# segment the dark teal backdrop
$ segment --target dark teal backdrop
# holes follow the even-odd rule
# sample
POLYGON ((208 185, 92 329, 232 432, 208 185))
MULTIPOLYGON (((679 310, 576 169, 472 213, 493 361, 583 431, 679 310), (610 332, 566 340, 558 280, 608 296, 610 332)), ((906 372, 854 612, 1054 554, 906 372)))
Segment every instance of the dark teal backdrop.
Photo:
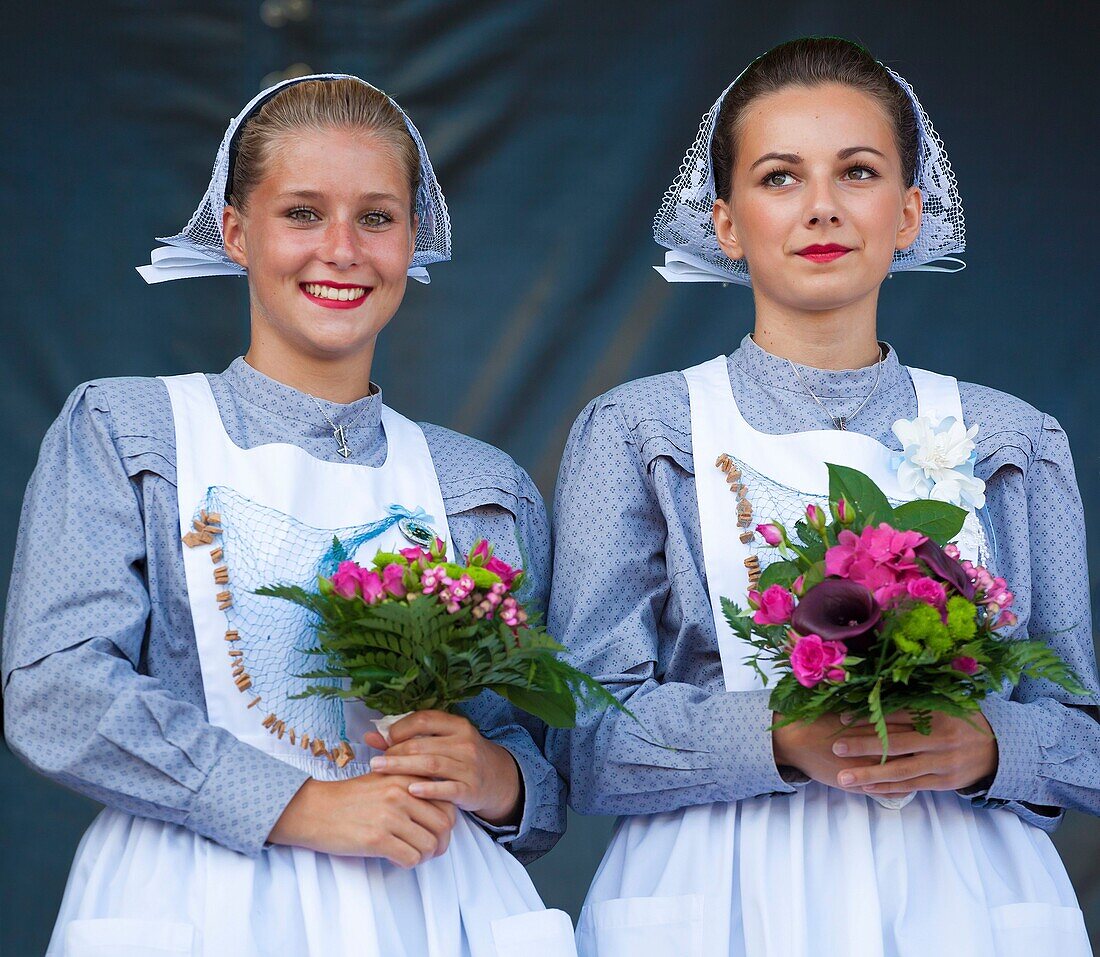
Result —
MULTIPOLYGON (((530 470, 549 501, 568 424, 588 399, 623 380, 691 364, 733 347, 751 324, 751 296, 741 288, 665 285, 649 267, 661 257, 650 237, 650 222, 704 111, 739 68, 770 45, 800 33, 836 33, 860 40, 913 83, 949 148, 967 212, 969 269, 954 277, 908 274, 885 284, 880 328, 906 361, 1014 392, 1058 418, 1070 434, 1092 536, 1092 568, 1097 570, 1096 298, 1097 58, 1085 7, 1002 2, 995 4, 787 3, 488 0, 174 0, 9 4, 4 13, 2 208, 6 216, 0 360, 0 584, 7 580, 21 498, 42 434, 75 384, 94 377, 222 369, 246 347, 245 283, 227 278, 145 287, 132 267, 146 261, 155 236, 177 231, 198 202, 227 119, 271 76, 286 70, 352 71, 393 92, 423 131, 451 206, 455 262, 434 268, 430 287, 413 285, 384 341, 375 372, 393 406, 501 445, 530 470), (444 377, 446 394, 423 386, 444 377)), ((0 954, 41 954, 76 842, 96 808, 39 778, 0 746, 0 954)), ((573 817, 567 838, 532 870, 547 901, 576 911, 609 831, 610 821, 573 817)), ((1072 814, 1057 837, 1096 935, 1100 930, 1100 841, 1095 820, 1072 814)))

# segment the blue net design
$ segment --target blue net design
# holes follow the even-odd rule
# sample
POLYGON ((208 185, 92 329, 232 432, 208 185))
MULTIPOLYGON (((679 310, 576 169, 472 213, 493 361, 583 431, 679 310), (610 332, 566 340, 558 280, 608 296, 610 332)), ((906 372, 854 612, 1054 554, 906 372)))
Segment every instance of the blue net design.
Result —
MULTIPOLYGON (((747 499, 752 505, 752 529, 757 523, 778 522, 785 527, 792 538, 796 535, 795 523, 805 519, 805 508, 810 503, 816 504, 828 513, 829 505, 828 496, 799 490, 773 480, 730 453, 730 458, 742 474, 741 482, 745 487, 747 499)), ((759 560, 762 570, 782 557, 778 549, 767 546, 759 535, 755 535, 747 547, 759 560)), ((978 562, 982 565, 989 565, 989 550, 984 531, 979 531, 978 562)), ((891 506, 901 505, 903 501, 890 498, 891 506)))
MULTIPOLYGON (((414 511, 392 504, 386 516, 369 524, 322 530, 303 524, 288 514, 257 504, 227 486, 209 487, 202 508, 220 514, 223 531, 219 540, 230 583, 221 587, 230 590, 233 604, 226 610, 227 628, 239 632, 239 640, 233 643, 253 684, 247 696, 242 695, 242 709, 251 697, 261 696, 263 704, 256 709, 258 722, 272 712, 289 727, 332 746, 347 738, 342 699, 292 698, 311 684, 323 684, 322 679, 303 679, 298 676, 323 666, 320 657, 306 653, 317 645, 313 629, 315 618, 306 610, 286 600, 255 595, 257 588, 280 583, 315 590, 318 575, 331 576, 344 558, 355 558, 358 550, 406 519, 432 520, 422 509, 414 511)), ((372 560, 376 549, 365 549, 360 562, 372 560)))

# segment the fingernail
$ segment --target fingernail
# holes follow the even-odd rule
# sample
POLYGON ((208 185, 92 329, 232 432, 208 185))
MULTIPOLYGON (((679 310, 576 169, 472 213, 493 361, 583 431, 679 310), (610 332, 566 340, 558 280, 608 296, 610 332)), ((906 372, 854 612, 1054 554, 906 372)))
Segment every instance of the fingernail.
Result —
POLYGON ((848 786, 855 782, 855 775, 851 772, 844 771, 840 774, 838 778, 839 783, 844 786, 848 786))
POLYGON ((411 794, 415 795, 419 795, 423 793, 424 789, 423 785, 414 783, 409 785, 408 789, 411 794))
POLYGON ((855 720, 854 715, 848 713, 844 713, 840 715, 840 723, 845 725, 849 725, 855 720))
POLYGON ((834 755, 847 755, 849 752, 849 744, 842 742, 836 742, 833 746, 834 755))
POLYGON ((385 757, 377 756, 370 760, 370 766, 372 770, 378 770, 384 768, 387 763, 387 759, 385 757))

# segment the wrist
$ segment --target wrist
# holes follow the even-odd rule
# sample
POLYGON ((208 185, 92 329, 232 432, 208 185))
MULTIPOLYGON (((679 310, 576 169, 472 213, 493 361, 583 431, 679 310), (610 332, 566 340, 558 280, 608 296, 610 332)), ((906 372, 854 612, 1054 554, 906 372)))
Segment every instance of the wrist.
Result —
POLYGON ((309 847, 314 836, 317 822, 325 819, 322 807, 329 790, 328 783, 311 778, 306 780, 285 807, 268 836, 267 843, 309 847))
POLYGON ((524 800, 524 792, 523 783, 518 764, 509 750, 492 742, 491 744, 495 758, 494 765, 499 765, 499 770, 494 766, 493 777, 501 783, 488 804, 473 811, 486 823, 498 827, 514 826, 521 820, 524 800))

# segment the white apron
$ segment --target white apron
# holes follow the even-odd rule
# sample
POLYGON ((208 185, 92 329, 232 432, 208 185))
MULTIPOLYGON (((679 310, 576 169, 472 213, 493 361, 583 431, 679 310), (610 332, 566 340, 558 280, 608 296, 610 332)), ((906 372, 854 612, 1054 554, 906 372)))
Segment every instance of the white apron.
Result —
MULTIPOLYGON (((386 461, 378 468, 320 461, 290 443, 240 449, 227 436, 205 375, 166 377, 176 429, 178 491, 185 569, 209 720, 248 743, 319 778, 331 781, 368 773, 371 750, 361 742, 373 714, 360 703, 292 698, 307 682, 294 676, 318 668, 318 659, 299 650, 310 641, 304 613, 289 602, 252 594, 261 585, 288 582, 314 588, 318 572, 331 574, 343 556, 369 562, 377 550, 408 547, 414 539, 450 541, 441 491, 422 430, 385 406, 381 419, 389 446, 386 461)), ((255 859, 236 853, 183 827, 107 809, 89 827, 77 852, 48 954, 52 957, 122 957, 128 955, 379 957, 568 957, 575 953, 569 916, 545 909, 523 866, 461 811, 446 854, 406 871, 380 858, 337 857, 295 847, 269 846, 255 859)))
MULTIPOLYGON (((577 928, 580 957, 927 957, 959 954, 968 957, 1087 957, 1091 954, 1081 913, 1063 866, 1047 834, 1004 809, 976 809, 953 792, 922 791, 902 810, 885 808, 869 798, 810 782, 795 793, 689 807, 668 813, 621 818, 589 893, 577 928)), ((727 692, 763 687, 743 658, 753 649, 736 637, 722 616, 719 596, 743 601, 748 588, 747 560, 759 546, 741 542, 736 500, 714 461, 727 452, 739 466, 753 512, 750 526, 776 518, 792 528, 806 502, 827 500, 827 461, 866 472, 893 501, 904 500, 887 447, 857 432, 827 430, 778 435, 756 432, 742 417, 733 398, 725 356, 684 372, 689 387, 693 449, 705 565, 727 692)), ((913 369, 920 416, 962 418, 956 380, 913 369)), ((969 547, 982 543, 980 528, 970 519, 969 547)))

